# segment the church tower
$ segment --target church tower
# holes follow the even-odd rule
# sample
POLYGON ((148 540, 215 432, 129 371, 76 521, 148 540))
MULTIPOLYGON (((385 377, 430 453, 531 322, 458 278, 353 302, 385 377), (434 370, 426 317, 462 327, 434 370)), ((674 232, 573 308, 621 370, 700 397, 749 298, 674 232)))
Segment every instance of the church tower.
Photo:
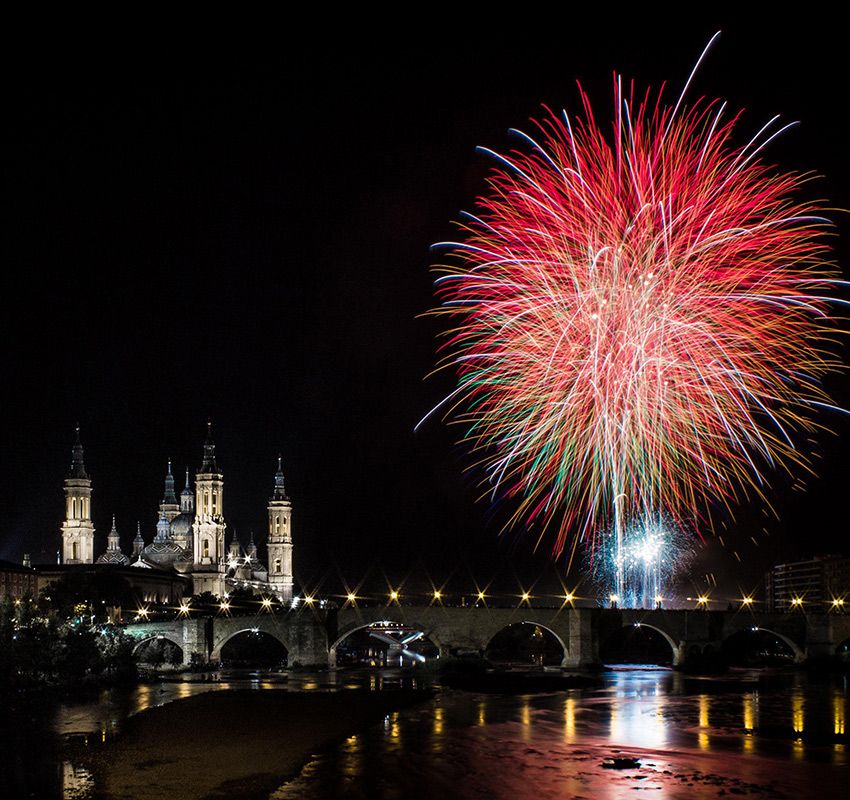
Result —
POLYGON ((169 460, 165 479, 164 494, 159 508, 160 516, 165 518, 169 523, 180 514, 181 510, 175 492, 175 483, 172 471, 172 465, 171 460, 169 460))
POLYGON ((226 556, 225 543, 225 523, 223 513, 223 475, 215 460, 215 445, 212 438, 210 421, 208 424, 207 438, 204 447, 203 463, 195 477, 195 520, 193 526, 193 590, 195 594, 209 591, 215 595, 223 596, 225 592, 224 581, 226 556))
POLYGON ((293 591, 291 517, 292 510, 291 503, 285 491, 284 478, 281 461, 279 456, 274 491, 268 505, 269 518, 268 551, 268 581, 281 600, 288 601, 292 599, 293 591))
POLYGON ((66 510, 65 519, 61 526, 63 564, 93 564, 94 529, 91 518, 91 481, 85 470, 79 425, 76 429, 76 440, 73 451, 71 468, 64 482, 66 510))

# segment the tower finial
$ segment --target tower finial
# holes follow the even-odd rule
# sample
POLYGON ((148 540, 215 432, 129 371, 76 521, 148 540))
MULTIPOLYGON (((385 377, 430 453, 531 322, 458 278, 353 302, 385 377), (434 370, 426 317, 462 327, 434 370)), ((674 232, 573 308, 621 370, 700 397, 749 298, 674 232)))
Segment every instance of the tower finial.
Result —
MULTIPOLYGON (((175 492, 175 483, 172 471, 172 464, 169 458, 167 465, 167 473, 164 482, 164 494, 161 503, 161 507, 175 506, 178 504, 175 492)), ((165 508, 165 512, 171 509, 165 508)))
POLYGON ((76 436, 75 443, 72 450, 72 463, 69 478, 87 479, 89 477, 85 471, 83 446, 82 445, 80 435, 80 426, 77 421, 75 428, 76 436))
POLYGON ((284 475, 282 467, 282 456, 279 452, 278 461, 278 468, 274 480, 274 492, 273 499, 278 500, 287 500, 288 498, 286 494, 284 475))
POLYGON ((203 461, 200 472, 203 473, 219 473, 220 471, 216 462, 215 455, 215 444, 212 438, 211 428, 212 424, 211 419, 207 420, 207 438, 204 444, 204 449, 203 461))

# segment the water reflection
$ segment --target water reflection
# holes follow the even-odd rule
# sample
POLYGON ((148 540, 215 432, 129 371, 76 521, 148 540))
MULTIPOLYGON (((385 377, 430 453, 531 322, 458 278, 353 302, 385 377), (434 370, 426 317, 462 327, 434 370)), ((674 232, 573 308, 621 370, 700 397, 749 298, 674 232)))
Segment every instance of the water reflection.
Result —
MULTIPOLYGON (((733 676, 724 681, 691 678, 662 671, 608 673, 599 688, 533 695, 490 695, 451 690, 440 690, 432 701, 387 715, 381 724, 350 737, 311 764, 298 779, 275 792, 274 800, 312 800, 340 796, 373 800, 404 796, 406 800, 450 794, 457 796, 510 796, 518 800, 581 795, 599 800, 634 796, 636 776, 601 770, 602 761, 613 754, 637 755, 642 761, 640 786, 654 797, 693 797, 670 776, 700 773, 717 777, 710 795, 736 788, 782 780, 788 795, 804 796, 815 761, 823 797, 828 797, 839 770, 846 771, 847 684, 842 680, 819 682, 812 678, 781 675, 767 679, 754 675, 733 676), (774 773, 778 758, 785 765, 779 777, 774 773)), ((285 678, 229 675, 225 682, 178 682, 141 685, 128 692, 104 691, 84 703, 56 703, 50 725, 59 734, 80 734, 90 742, 112 737, 127 717, 146 709, 203 692, 234 688, 262 691, 349 691, 356 688, 383 691, 412 684, 412 677, 399 672, 367 673, 291 673, 285 678)), ((63 754, 52 763, 54 790, 28 793, 41 798, 85 797, 92 777, 63 754)))
POLYGON ((707 730, 710 726, 709 711, 710 701, 709 696, 705 694, 701 694, 698 699, 699 701, 699 722, 698 743, 701 750, 708 750, 710 745, 710 739, 707 730))
POLYGON ((564 706, 564 738, 567 743, 571 743, 575 739, 576 727, 576 699, 571 691, 569 696, 566 698, 564 706))
MULTIPOLYGON (((363 731, 357 748, 358 782, 346 785, 346 798, 377 800, 404 797, 409 800, 439 796, 502 797, 530 800, 575 796, 618 799, 635 797, 634 790, 651 791, 653 798, 677 798, 741 794, 753 797, 804 796, 811 786, 812 763, 817 760, 819 797, 845 797, 846 762, 843 751, 832 744, 820 747, 795 741, 795 729, 805 723, 805 732, 838 730, 846 712, 846 687, 822 686, 781 676, 770 683, 748 676, 721 682, 646 672, 608 675, 600 688, 538 695, 486 695, 444 690, 432 703, 398 713, 397 723, 403 748, 395 746, 394 718, 379 731, 363 731), (605 757, 635 755, 642 761, 637 771, 611 772, 600 767, 605 757), (759 729, 766 721, 778 731, 764 737, 759 729), (760 758, 750 758, 758 746, 760 758)), ((354 755, 349 743, 317 759, 300 778, 281 787, 272 800, 318 800, 338 796, 338 775, 348 773, 354 755)))
POLYGON ((661 682, 667 673, 649 672, 647 673, 632 673, 629 678, 617 682, 615 690, 615 700, 612 704, 610 712, 610 741, 617 743, 628 743, 643 747, 662 747, 667 741, 667 730, 662 711, 662 704, 658 696, 661 682))

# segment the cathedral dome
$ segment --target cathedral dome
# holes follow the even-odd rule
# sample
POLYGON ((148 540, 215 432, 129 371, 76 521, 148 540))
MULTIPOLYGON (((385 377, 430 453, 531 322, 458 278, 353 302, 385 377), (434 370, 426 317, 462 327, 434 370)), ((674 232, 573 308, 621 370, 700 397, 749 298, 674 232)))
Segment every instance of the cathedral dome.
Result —
POLYGON ((142 557, 148 562, 160 567, 167 567, 173 565, 176 559, 183 553, 183 549, 177 544, 172 541, 154 542, 146 546, 142 552, 142 557))
POLYGON ((189 541, 191 535, 191 531, 194 520, 194 514, 184 512, 175 517, 170 523, 171 529, 171 537, 177 539, 182 539, 189 541))
POLYGON ((96 563, 101 564, 110 564, 114 565, 125 566, 130 563, 130 559, 119 550, 112 550, 108 549, 98 557, 96 563))

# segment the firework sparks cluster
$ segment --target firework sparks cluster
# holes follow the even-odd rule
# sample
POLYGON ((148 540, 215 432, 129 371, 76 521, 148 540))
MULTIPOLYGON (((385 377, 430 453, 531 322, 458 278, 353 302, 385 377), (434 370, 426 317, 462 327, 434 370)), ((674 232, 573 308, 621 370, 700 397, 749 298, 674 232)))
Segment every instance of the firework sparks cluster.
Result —
POLYGON ((608 532, 663 513, 684 529, 712 526, 712 505, 730 508, 748 494, 766 500, 764 474, 807 464, 806 449, 797 446, 820 427, 814 414, 831 402, 821 387, 822 376, 839 366, 830 349, 829 291, 836 282, 824 236, 829 224, 816 204, 798 198, 808 176, 780 171, 763 161, 762 148, 785 129, 774 118, 744 145, 735 144, 741 120, 718 101, 670 106, 648 92, 639 99, 615 77, 612 134, 596 122, 587 96, 580 90, 583 113, 577 118, 547 112, 532 136, 514 130, 519 146, 505 155, 485 151, 496 161, 475 215, 464 216, 460 241, 440 243, 449 254, 435 284, 441 304, 433 313, 449 316, 452 324, 441 349, 442 365, 456 368, 458 387, 441 405, 461 425, 487 476, 488 490, 516 500, 512 522, 554 533, 556 553, 582 540, 594 551, 608 532))

